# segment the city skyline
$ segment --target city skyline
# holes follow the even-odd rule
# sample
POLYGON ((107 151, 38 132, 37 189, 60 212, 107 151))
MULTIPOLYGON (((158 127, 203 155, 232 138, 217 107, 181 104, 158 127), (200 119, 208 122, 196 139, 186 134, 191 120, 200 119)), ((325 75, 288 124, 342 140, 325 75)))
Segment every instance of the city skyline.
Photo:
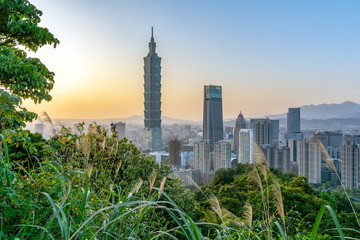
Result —
POLYGON ((32 56, 39 57, 55 74, 55 87, 51 92, 53 100, 36 106, 28 101, 23 104, 30 110, 38 112, 45 111, 53 118, 120 118, 135 115, 140 115, 143 110, 142 89, 143 71, 141 59, 146 48, 143 43, 148 41, 149 29, 153 26, 160 47, 159 54, 165 59, 163 75, 163 115, 176 118, 198 120, 202 119, 202 86, 211 84, 223 86, 223 104, 224 118, 235 118, 241 110, 246 116, 255 117, 286 112, 288 108, 309 104, 338 103, 349 100, 360 102, 358 94, 360 72, 357 68, 360 52, 360 33, 356 30, 360 20, 358 13, 360 3, 353 1, 342 2, 332 1, 310 1, 296 2, 276 1, 255 3, 250 1, 231 2, 227 4, 205 1, 195 2, 148 2, 138 1, 128 2, 108 1, 101 4, 97 1, 49 1, 37 0, 31 2, 44 12, 41 25, 47 26, 61 42, 57 48, 45 47, 32 56), (63 18, 63 12, 68 12, 67 18, 63 18), (153 14, 157 8, 157 14, 153 14))

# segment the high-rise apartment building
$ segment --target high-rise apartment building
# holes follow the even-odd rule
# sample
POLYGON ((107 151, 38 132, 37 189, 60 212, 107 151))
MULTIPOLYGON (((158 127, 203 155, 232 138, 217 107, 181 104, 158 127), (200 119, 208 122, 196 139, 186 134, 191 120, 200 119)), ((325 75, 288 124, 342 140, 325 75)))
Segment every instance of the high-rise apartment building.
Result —
POLYGON ((319 140, 313 139, 303 139, 298 142, 298 149, 297 153, 298 159, 298 175, 307 177, 309 183, 320 184, 321 182, 321 144, 319 140))
POLYGON ((208 140, 202 140, 204 141, 199 141, 194 144, 194 158, 192 164, 192 168, 195 169, 200 169, 200 170, 202 174, 210 172, 211 165, 210 152, 210 141, 208 140))
POLYGON ((278 142, 279 128, 279 121, 277 120, 271 120, 268 118, 264 119, 251 119, 250 122, 251 128, 253 129, 254 133, 254 139, 255 141, 259 146, 272 144, 278 142))
POLYGON ((149 52, 145 58, 144 56, 144 108, 145 106, 144 115, 144 125, 145 125, 143 141, 143 150, 157 151, 162 149, 163 145, 161 123, 161 58, 157 55, 156 50, 156 44, 154 40, 153 33, 153 29, 152 27, 151 39, 149 43, 149 52))
POLYGON ((290 150, 288 147, 284 146, 275 146, 267 145, 261 147, 262 150, 267 162, 270 167, 273 167, 278 169, 283 172, 288 171, 290 168, 290 150))
POLYGON ((126 123, 124 122, 117 122, 115 123, 114 124, 115 130, 117 133, 118 139, 121 139, 125 137, 126 123))
POLYGON ((360 165, 360 150, 359 145, 356 144, 349 140, 346 140, 342 149, 342 167, 341 165, 342 173, 341 175, 342 183, 345 187, 350 189, 359 188, 360 186, 360 179, 359 174, 360 168, 359 163, 360 165))
POLYGON ((174 166, 181 166, 181 142, 176 138, 174 139, 169 141, 169 163, 174 166))
POLYGON ((314 138, 318 139, 321 141, 325 148, 330 147, 330 146, 334 148, 341 148, 344 144, 344 137, 343 133, 339 132, 325 131, 318 131, 314 134, 314 138))
POLYGON ((253 130, 251 129, 241 129, 239 133, 239 152, 238 163, 253 163, 254 161, 254 153, 253 144, 254 140, 253 135, 253 130))
POLYGON ((234 141, 234 145, 235 149, 238 149, 239 145, 239 133, 241 129, 246 129, 246 122, 244 117, 241 111, 236 120, 235 126, 233 134, 234 141))
POLYGON ((225 140, 222 140, 215 143, 214 144, 214 172, 215 172, 219 169, 223 168, 226 169, 231 167, 231 144, 230 142, 225 140))
POLYGON ((209 140, 210 144, 210 150, 213 151, 214 143, 223 140, 223 122, 222 99, 222 90, 221 86, 208 85, 210 86, 204 86, 204 97, 203 120, 203 140, 209 140))
POLYGON ((287 134, 290 135, 293 133, 297 133, 300 132, 300 108, 290 108, 288 109, 287 118, 287 134))

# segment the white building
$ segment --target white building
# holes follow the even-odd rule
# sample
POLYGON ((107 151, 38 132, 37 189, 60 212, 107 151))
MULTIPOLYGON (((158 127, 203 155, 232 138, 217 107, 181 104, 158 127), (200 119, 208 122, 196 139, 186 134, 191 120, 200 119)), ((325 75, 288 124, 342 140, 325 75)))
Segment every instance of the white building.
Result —
POLYGON ((253 140, 254 142, 253 131, 252 129, 241 129, 239 133, 239 152, 238 163, 253 163, 254 159, 253 140))

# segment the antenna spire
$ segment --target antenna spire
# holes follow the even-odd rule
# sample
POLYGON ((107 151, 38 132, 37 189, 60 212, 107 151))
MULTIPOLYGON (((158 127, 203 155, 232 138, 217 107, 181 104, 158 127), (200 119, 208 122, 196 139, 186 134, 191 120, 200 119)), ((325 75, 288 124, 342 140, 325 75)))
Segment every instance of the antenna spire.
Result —
POLYGON ((151 27, 151 38, 153 38, 153 27, 151 27))

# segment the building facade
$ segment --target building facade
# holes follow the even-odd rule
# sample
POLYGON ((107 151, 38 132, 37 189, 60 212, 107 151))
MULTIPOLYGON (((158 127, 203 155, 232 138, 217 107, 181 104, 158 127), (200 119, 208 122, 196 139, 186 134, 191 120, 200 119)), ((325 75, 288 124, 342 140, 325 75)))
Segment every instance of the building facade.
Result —
POLYGON ((214 143, 223 140, 223 122, 222 99, 222 87, 220 86, 208 85, 210 86, 204 86, 204 97, 203 120, 203 140, 209 140, 210 146, 210 150, 213 151, 214 143))
POLYGON ((268 145, 266 146, 262 146, 261 148, 268 164, 271 167, 279 169, 282 172, 289 171, 290 169, 290 148, 289 148, 285 146, 273 146, 268 145))
POLYGON ((298 175, 307 177, 309 183, 320 184, 321 182, 321 144, 319 140, 313 139, 303 139, 298 142, 298 154, 297 152, 298 160, 298 175))
POLYGON ((174 166, 181 166, 181 142, 176 138, 174 139, 169 141, 169 163, 174 166))
POLYGON ((234 148, 237 149, 238 149, 239 145, 239 133, 241 129, 246 129, 246 122, 244 117, 241 111, 236 120, 235 126, 233 134, 234 142, 234 148))
POLYGON ((290 137, 292 133, 297 133, 301 131, 300 128, 300 108, 290 108, 288 109, 287 118, 287 135, 290 137))
POLYGON ((225 140, 221 140, 221 141, 215 143, 214 146, 214 172, 215 172, 219 169, 223 168, 226 169, 231 167, 231 144, 230 142, 225 140))
POLYGON ((251 128, 253 129, 255 142, 261 147, 263 145, 267 145, 271 144, 276 143, 278 142, 279 132, 279 121, 277 120, 271 120, 268 118, 264 119, 251 119, 250 122, 251 128))
POLYGON ((342 174, 341 173, 342 183, 345 188, 353 189, 355 188, 359 188, 360 186, 359 172, 360 170, 359 163, 360 165, 360 149, 358 144, 356 144, 349 140, 346 140, 344 145, 342 149, 342 164, 341 168, 342 174))
POLYGON ((125 137, 126 123, 124 122, 118 122, 114 123, 115 130, 117 133, 118 140, 119 139, 121 139, 125 137))
POLYGON ((158 151, 162 149, 163 145, 161 123, 161 58, 157 55, 156 50, 156 44, 154 40, 153 33, 153 28, 152 30, 151 39, 149 43, 149 52, 146 57, 144 57, 144 120, 145 129, 144 127, 143 150, 154 151, 158 151))
POLYGON ((254 156, 253 141, 254 143, 253 130, 251 129, 241 129, 239 133, 239 150, 238 163, 253 163, 254 161, 254 156))

